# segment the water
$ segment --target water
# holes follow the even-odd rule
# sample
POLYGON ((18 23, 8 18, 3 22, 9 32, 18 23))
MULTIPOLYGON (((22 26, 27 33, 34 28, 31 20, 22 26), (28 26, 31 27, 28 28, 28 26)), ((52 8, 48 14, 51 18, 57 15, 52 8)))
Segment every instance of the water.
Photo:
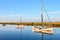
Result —
POLYGON ((32 27, 30 26, 25 26, 24 29, 20 29, 16 28, 16 25, 9 25, 5 26, 0 26, 0 40, 60 40, 60 28, 54 28, 53 30, 54 34, 52 35, 44 34, 40 33, 36 33, 32 31, 32 27))

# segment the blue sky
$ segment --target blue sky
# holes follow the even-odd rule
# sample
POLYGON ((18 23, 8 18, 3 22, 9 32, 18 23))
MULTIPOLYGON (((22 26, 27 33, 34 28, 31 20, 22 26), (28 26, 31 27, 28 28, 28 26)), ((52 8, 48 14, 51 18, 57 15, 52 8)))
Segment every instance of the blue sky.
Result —
MULTIPOLYGON (((15 19, 13 20, 20 18, 18 17, 22 16, 24 20, 24 18, 30 19, 28 18, 32 19, 30 18, 34 19, 32 18, 39 19, 40 19, 40 14, 41 16, 40 10, 41 12, 40 8, 41 6, 40 5, 40 1, 42 0, 0 0, 0 16, 3 21, 4 17, 5 19, 15 19), (2 15, 3 17, 1 17, 2 15), (8 18, 6 18, 6 17, 7 17, 8 18)), ((43 2, 45 9, 46 9, 51 20, 55 20, 58 21, 56 20, 57 18, 59 22, 60 12, 60 0, 43 0, 43 2)), ((44 13, 44 18, 47 19, 45 12, 44 13)))

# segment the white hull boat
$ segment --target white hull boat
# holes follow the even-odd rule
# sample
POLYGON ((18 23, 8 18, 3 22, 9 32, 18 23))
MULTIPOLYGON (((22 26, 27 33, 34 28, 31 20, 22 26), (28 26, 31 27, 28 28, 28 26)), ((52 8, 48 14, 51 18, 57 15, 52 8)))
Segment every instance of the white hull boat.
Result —
POLYGON ((24 25, 17 25, 17 28, 22 29, 24 28, 24 25))
POLYGON ((49 34, 53 34, 53 30, 52 32, 53 28, 40 28, 42 29, 33 27, 32 30, 34 32, 39 32, 49 34))

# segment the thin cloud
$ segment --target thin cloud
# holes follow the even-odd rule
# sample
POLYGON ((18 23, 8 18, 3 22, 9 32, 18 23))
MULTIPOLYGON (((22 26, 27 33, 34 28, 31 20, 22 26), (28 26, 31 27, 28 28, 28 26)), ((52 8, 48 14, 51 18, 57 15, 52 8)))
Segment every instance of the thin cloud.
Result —
POLYGON ((49 13, 60 13, 60 12, 46 12, 49 13))
POLYGON ((19 14, 15 14, 13 15, 0 15, 0 17, 19 17, 24 15, 19 14))

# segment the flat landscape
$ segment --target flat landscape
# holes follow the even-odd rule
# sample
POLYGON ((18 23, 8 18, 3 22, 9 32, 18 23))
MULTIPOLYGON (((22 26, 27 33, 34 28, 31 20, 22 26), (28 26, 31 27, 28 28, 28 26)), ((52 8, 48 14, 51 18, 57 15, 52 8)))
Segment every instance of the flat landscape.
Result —
POLYGON ((42 24, 45 26, 50 26, 51 25, 53 27, 60 27, 60 22, 42 22, 44 23, 38 22, 0 22, 0 24, 7 25, 7 24, 10 25, 18 25, 22 24, 20 25, 31 26, 42 26, 42 24))

